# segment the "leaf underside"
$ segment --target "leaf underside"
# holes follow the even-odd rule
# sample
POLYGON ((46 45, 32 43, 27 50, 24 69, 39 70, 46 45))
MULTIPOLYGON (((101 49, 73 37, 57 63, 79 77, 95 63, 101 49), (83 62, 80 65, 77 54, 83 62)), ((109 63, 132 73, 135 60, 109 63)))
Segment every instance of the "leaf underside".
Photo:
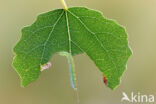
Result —
POLYGON ((132 54, 130 49, 128 46, 128 40, 127 35, 124 28, 113 21, 105 18, 100 12, 83 7, 75 7, 67 9, 67 11, 63 9, 59 9, 55 10, 39 15, 37 19, 31 26, 25 27, 22 30, 22 36, 20 40, 14 48, 14 51, 16 55, 13 62, 13 65, 20 76, 22 81, 22 86, 25 86, 38 78, 40 74, 41 70, 41 65, 46 64, 55 53, 60 52, 68 52, 72 54, 72 55, 76 55, 84 53, 90 57, 90 58, 104 75, 107 79, 107 86, 112 89, 114 89, 120 83, 120 79, 122 75, 126 68, 126 64, 128 59, 132 54))

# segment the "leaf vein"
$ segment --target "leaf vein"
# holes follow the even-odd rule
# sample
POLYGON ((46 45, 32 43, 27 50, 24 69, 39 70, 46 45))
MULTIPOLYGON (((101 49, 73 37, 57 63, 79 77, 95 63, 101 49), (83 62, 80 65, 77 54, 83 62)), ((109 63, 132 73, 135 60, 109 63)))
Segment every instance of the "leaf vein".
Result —
POLYGON ((109 54, 107 48, 106 50, 102 43, 96 35, 96 34, 89 29, 83 22, 79 17, 70 11, 68 10, 69 13, 74 17, 84 26, 86 30, 89 30, 87 31, 94 35, 97 40, 105 51, 112 62, 115 67, 116 71, 118 71, 117 68, 117 67, 111 56, 109 54))
POLYGON ((46 46, 55 28, 57 24, 63 15, 64 13, 64 11, 63 11, 55 23, 52 29, 49 34, 47 39, 46 40, 44 44, 44 46, 41 58, 40 63, 41 65, 45 51, 46 46))

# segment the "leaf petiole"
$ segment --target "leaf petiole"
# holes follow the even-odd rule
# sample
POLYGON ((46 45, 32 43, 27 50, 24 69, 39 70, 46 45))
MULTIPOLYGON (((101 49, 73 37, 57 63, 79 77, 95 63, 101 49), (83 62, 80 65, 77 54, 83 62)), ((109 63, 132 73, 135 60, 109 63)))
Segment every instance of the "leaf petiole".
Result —
POLYGON ((64 10, 68 10, 65 0, 61 0, 62 5, 64 6, 64 10))

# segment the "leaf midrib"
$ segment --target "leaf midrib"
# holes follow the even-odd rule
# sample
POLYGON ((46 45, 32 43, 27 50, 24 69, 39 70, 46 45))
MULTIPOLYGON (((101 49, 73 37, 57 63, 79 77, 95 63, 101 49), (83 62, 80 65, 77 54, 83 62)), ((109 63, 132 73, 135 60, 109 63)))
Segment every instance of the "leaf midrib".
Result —
POLYGON ((72 50, 71 47, 72 49, 71 44, 71 36, 69 26, 69 21, 67 11, 65 11, 66 18, 67 30, 68 38, 69 44, 68 42, 69 46, 69 50, 70 56, 72 54, 72 50))

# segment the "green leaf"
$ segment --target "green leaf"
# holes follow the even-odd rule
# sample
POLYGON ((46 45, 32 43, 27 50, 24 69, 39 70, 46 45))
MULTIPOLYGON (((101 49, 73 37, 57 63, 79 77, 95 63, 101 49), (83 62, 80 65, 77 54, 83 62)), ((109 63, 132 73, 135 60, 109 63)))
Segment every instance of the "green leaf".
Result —
POLYGON ((62 9, 58 9, 50 12, 39 15, 36 21, 30 26, 22 28, 22 36, 20 40, 14 48, 16 55, 13 62, 13 65, 20 76, 22 81, 22 85, 25 86, 39 77, 41 70, 41 66, 47 63, 54 54, 58 52, 67 52, 73 55, 77 55, 83 53, 89 56, 90 58, 96 65, 102 73, 103 73, 107 80, 107 86, 112 89, 114 89, 120 83, 120 79, 122 75, 126 68, 126 64, 128 59, 132 54, 130 49, 128 46, 128 42, 127 35, 124 28, 112 20, 106 19, 100 12, 83 7, 74 7, 67 10, 62 9))

